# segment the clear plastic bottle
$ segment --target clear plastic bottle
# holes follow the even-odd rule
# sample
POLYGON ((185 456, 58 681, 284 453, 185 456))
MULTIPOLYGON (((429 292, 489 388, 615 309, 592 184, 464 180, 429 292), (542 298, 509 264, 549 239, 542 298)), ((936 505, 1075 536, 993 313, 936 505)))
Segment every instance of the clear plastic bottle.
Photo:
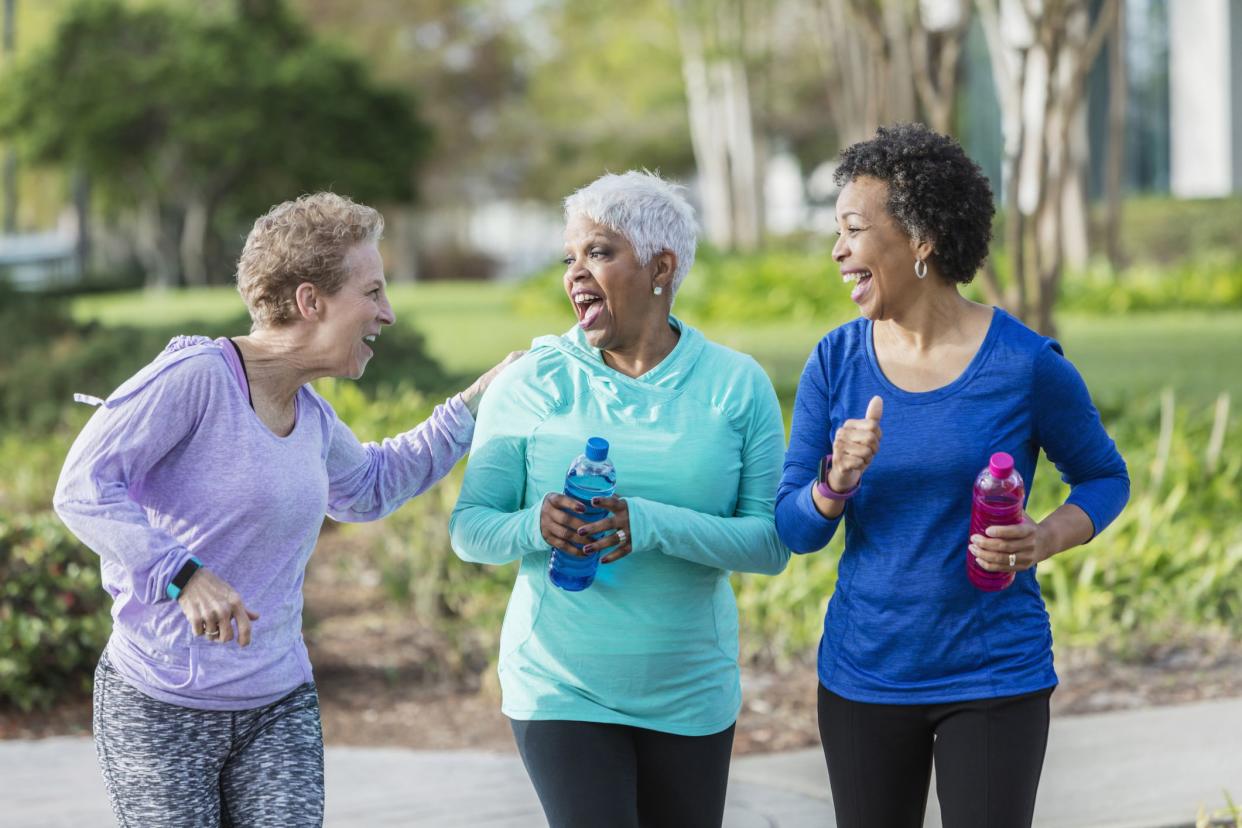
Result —
MULTIPOLYGON (((1016 525, 1023 521, 1024 483, 1015 468, 1012 456, 1004 452, 997 452, 991 456, 988 466, 980 472, 974 483, 970 535, 985 535, 988 527, 998 525, 1016 525)), ((980 567, 972 553, 967 548, 966 559, 968 577, 972 584, 980 590, 992 592, 1003 590, 1012 584, 1015 576, 1013 572, 991 572, 980 567)))
MULTIPOLYGON (((608 458, 609 444, 605 439, 598 437, 588 438, 584 454, 578 456, 568 470, 563 493, 583 503, 586 512, 574 514, 587 524, 603 519, 610 513, 606 510, 592 505, 592 498, 613 496, 616 486, 616 474, 614 466, 608 458)), ((547 577, 553 584, 567 591, 580 591, 590 586, 596 577, 601 550, 585 556, 566 554, 552 548, 547 577)), ((605 533, 598 533, 592 539, 599 539, 605 533)))

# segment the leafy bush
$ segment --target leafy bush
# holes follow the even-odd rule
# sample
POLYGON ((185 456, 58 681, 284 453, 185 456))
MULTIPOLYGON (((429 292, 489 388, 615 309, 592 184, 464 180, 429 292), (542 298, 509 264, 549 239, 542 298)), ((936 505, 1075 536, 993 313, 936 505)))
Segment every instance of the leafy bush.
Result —
POLYGON ((101 589, 98 559, 69 533, 52 513, 44 512, 31 517, 7 518, 0 514, 0 705, 26 710, 48 707, 65 696, 89 692, 95 663, 110 633, 109 596, 101 589))
MULTIPOLYGON (((1120 243, 1124 255, 1131 264, 1151 263, 1162 264, 1179 263, 1187 258, 1224 253, 1242 257, 1242 238, 1237 230, 1242 223, 1242 198, 1237 197, 1210 199, 1179 199, 1157 196, 1128 198, 1123 205, 1120 243)), ((1103 226, 1103 204, 1094 208, 1093 223, 1098 231, 1103 226)), ((1093 249, 1103 251, 1104 245, 1097 231, 1092 240, 1093 249)))
POLYGON ((1077 312, 1118 314, 1139 311, 1146 312, 1172 310, 1214 310, 1228 308, 1242 308, 1242 254, 1219 253, 1214 255, 1203 255, 1172 265, 1137 264, 1118 274, 1102 263, 1096 263, 1084 272, 1067 279, 1063 287, 1060 308, 1077 312))
POLYGON ((70 434, 61 431, 47 436, 13 432, 0 433, 0 469, 4 470, 0 482, 0 520, 6 515, 27 515, 47 510, 50 506, 55 485, 72 438, 70 434))
MULTIPOLYGON (((1230 422, 1226 397, 1210 410, 1178 409, 1171 390, 1160 400, 1149 400, 1112 426, 1112 434, 1126 453, 1133 488, 1129 504, 1112 526, 1088 545, 1052 559, 1040 566, 1040 579, 1056 636, 1068 645, 1105 643, 1125 653, 1149 643, 1166 641, 1193 630, 1223 630, 1236 634, 1242 632, 1242 525, 1237 518, 1237 505, 1242 497, 1242 454, 1228 448, 1230 426, 1236 431, 1236 417, 1230 422)), ((1037 479, 1031 511, 1037 516, 1048 513, 1068 492, 1051 466, 1040 471, 1044 485, 1037 479)))
MULTIPOLYGON (((801 322, 852 318, 857 313, 825 239, 801 249, 776 249, 750 254, 724 254, 703 250, 677 296, 674 312, 696 323, 801 322)), ((1173 265, 1142 260, 1118 274, 1102 262, 1096 262, 1083 271, 1065 274, 1058 311, 1084 313, 1119 313, 1131 311, 1202 310, 1242 308, 1242 252, 1218 250, 1185 257, 1173 265)), ((518 292, 514 303, 520 312, 541 313, 566 304, 560 269, 548 269, 529 279, 518 292)), ((1008 260, 1003 250, 994 250, 991 260, 1003 284, 1008 279, 1008 260)), ((967 297, 982 302, 981 277, 961 290, 967 297)))

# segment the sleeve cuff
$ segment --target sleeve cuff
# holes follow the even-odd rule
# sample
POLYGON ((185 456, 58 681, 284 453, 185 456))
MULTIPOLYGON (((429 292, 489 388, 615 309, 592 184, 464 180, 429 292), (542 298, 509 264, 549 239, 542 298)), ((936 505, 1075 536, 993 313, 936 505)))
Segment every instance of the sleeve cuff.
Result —
POLYGON ((1103 528, 1106 528, 1106 524, 1104 525, 1097 510, 1090 505, 1083 499, 1076 499, 1072 491, 1070 497, 1065 501, 1067 505, 1072 505, 1077 507, 1086 515, 1092 526, 1092 536, 1082 543, 1083 546, 1095 539, 1103 528))
POLYGON ((167 554, 159 566, 155 584, 158 589, 155 599, 155 603, 174 600, 169 594, 168 588, 172 580, 193 555, 186 547, 178 547, 167 554))
POLYGON ((476 421, 463 400, 462 395, 459 393, 447 399, 444 404, 440 407, 445 416, 445 425, 456 435, 464 435, 462 442, 471 442, 476 421))
POLYGON ((650 552, 662 551, 662 539, 659 534, 654 528, 655 521, 652 514, 654 504, 642 498, 636 497, 625 497, 629 512, 631 548, 635 551, 650 552))
POLYGON ((526 547, 526 554, 542 550, 547 544, 540 531, 542 504, 547 495, 545 494, 538 502, 527 508, 526 527, 523 536, 526 547))
POLYGON ((812 491, 816 481, 812 480, 798 493, 797 502, 800 511, 811 529, 816 532, 830 532, 834 531, 844 515, 844 511, 835 518, 827 518, 817 509, 812 496, 812 491))
POLYGON ((822 531, 830 531, 836 527, 846 513, 842 510, 840 515, 835 518, 827 518, 815 507, 815 498, 811 498, 811 490, 815 488, 815 480, 811 480, 797 495, 797 502, 804 517, 811 526, 822 531))

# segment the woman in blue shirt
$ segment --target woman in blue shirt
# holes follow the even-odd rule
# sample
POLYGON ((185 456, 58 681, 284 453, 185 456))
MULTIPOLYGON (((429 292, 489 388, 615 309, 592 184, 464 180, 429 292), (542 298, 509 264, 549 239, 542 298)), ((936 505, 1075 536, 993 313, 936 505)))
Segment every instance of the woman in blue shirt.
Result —
POLYGON ((839 826, 921 826, 933 761, 946 826, 1030 826, 1046 746, 1049 697, 1056 684, 1050 627, 1034 571, 1038 562, 1089 541, 1119 514, 1129 495, 1127 468, 1103 427, 1082 379, 1055 341, 1036 334, 1004 311, 962 298, 957 286, 971 281, 987 254, 994 203, 987 179, 955 141, 917 124, 881 128, 875 137, 845 149, 837 169, 839 238, 832 251, 861 317, 826 334, 811 354, 800 381, 776 513, 779 536, 797 553, 825 547, 844 517, 846 537, 836 590, 829 603, 818 657, 819 723, 839 826), (995 451, 1008 451, 1029 488, 1041 448, 1072 487, 1067 501, 1041 520, 989 529, 986 536, 969 536, 973 479, 995 451), (966 578, 967 553, 989 572, 1015 573, 1013 585, 999 592, 981 592, 966 578))
POLYGON ((566 199, 564 291, 578 322, 564 335, 541 337, 484 398, 458 503, 449 522, 454 550, 465 560, 493 564, 521 561, 501 634, 499 670, 504 712, 511 720, 517 745, 552 828, 718 827, 722 821, 733 731, 740 704, 737 607, 728 577, 730 571, 779 573, 790 557, 776 534, 773 513, 784 443, 779 405, 771 383, 754 360, 716 344, 671 314, 672 299, 694 260, 694 213, 675 188, 653 175, 631 172, 601 178, 566 199), (598 522, 581 521, 579 503, 561 494, 567 468, 592 435, 608 440, 620 497, 595 499, 612 515, 598 522), (580 592, 561 591, 546 576, 551 547, 564 554, 603 552, 595 583, 580 592))

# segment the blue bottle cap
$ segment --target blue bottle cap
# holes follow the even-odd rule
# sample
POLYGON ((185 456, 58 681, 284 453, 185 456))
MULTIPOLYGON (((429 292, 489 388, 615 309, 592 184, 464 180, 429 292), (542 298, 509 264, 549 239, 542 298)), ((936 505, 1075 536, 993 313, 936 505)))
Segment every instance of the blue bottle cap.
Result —
POLYGON ((594 461, 601 461, 607 458, 609 449, 609 444, 604 438, 598 437, 590 437, 586 444, 585 454, 588 459, 594 461))

